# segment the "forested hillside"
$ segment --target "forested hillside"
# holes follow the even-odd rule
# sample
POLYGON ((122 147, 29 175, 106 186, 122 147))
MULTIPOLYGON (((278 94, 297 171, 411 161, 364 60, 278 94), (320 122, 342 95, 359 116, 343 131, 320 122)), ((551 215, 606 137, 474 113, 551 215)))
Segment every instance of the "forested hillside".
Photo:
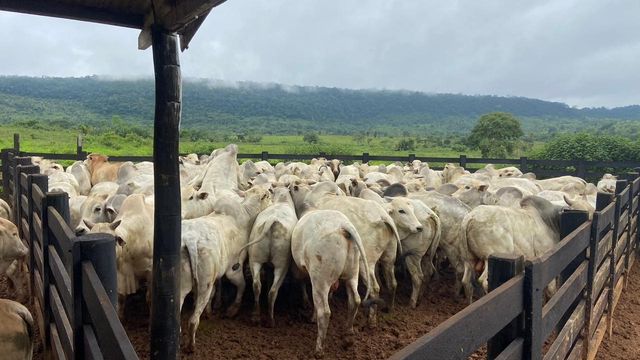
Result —
MULTIPOLYGON (((202 80, 185 80, 183 90, 183 128, 206 129, 216 132, 274 134, 299 134, 311 131, 339 134, 363 132, 393 135, 418 131, 433 135, 446 133, 461 134, 469 132, 478 117, 492 111, 509 112, 522 119, 525 132, 535 138, 544 139, 556 133, 583 130, 592 132, 636 136, 640 131, 640 105, 612 109, 598 108, 578 109, 559 103, 519 97, 473 96, 446 94, 427 94, 418 92, 371 90, 351 90, 316 87, 295 87, 247 83, 224 84, 202 80)), ((37 78, 13 77, 0 77, 0 123, 40 122, 76 126, 104 127, 121 120, 145 126, 153 123, 153 80, 107 80, 96 77, 72 78, 37 78)))

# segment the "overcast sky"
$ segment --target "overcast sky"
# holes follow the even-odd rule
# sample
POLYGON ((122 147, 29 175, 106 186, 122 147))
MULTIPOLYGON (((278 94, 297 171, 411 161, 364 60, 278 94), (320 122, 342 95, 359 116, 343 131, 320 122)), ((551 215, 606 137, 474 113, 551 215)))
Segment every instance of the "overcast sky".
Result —
MULTIPOLYGON (((437 93, 488 94, 523 96, 565 102, 573 106, 619 106, 640 103, 640 0, 482 0, 229 0, 211 13, 181 58, 183 77, 240 81, 273 82, 294 85, 316 85, 333 87, 403 89, 437 93)), ((85 76, 94 74, 122 77, 152 77, 152 55, 150 50, 137 50, 138 31, 67 20, 0 12, 0 74, 13 75, 85 76)))

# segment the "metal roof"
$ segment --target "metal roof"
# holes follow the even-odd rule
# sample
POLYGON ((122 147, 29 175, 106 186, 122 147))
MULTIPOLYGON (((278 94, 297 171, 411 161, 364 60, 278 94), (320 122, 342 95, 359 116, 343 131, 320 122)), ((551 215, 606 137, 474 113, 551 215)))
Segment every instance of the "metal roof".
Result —
POLYGON ((150 45, 149 29, 155 24, 167 30, 177 32, 180 36, 182 50, 186 49, 190 41, 199 27, 213 7, 217 6, 227 0, 0 0, 0 10, 71 19, 141 29, 142 31, 139 41, 139 47, 143 49, 150 45))

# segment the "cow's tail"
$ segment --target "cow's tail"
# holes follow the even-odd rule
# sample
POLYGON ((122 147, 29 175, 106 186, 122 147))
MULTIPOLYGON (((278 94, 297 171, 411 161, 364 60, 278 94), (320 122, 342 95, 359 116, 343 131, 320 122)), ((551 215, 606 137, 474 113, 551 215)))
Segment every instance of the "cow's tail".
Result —
POLYGON ((360 254, 360 259, 363 263, 366 274, 364 277, 366 280, 366 290, 362 306, 369 307, 376 304, 384 305, 384 301, 379 298, 370 298, 370 290, 372 283, 372 279, 368 276, 370 276, 370 269, 362 241, 356 229, 352 226, 342 228, 343 236, 349 241, 353 241, 360 254))
POLYGON ((441 226, 441 222, 438 216, 434 212, 430 215, 429 220, 432 224, 434 228, 434 235, 430 246, 427 252, 429 266, 431 266, 431 275, 436 274, 437 270, 433 262, 434 262, 435 255, 440 243, 442 233, 441 226))
POLYGON ((267 223, 261 224, 257 230, 255 236, 250 236, 256 239, 245 245, 238 251, 236 263, 232 266, 232 270, 235 271, 239 270, 241 268, 241 264, 244 253, 249 247, 258 243, 262 241, 267 238, 268 233, 271 232, 272 237, 286 237, 286 230, 284 226, 277 220, 273 220, 271 224, 267 223))
POLYGON ((197 241, 185 241, 184 244, 187 251, 191 269, 192 274, 192 278, 194 282, 194 289, 198 289, 198 254, 197 241))

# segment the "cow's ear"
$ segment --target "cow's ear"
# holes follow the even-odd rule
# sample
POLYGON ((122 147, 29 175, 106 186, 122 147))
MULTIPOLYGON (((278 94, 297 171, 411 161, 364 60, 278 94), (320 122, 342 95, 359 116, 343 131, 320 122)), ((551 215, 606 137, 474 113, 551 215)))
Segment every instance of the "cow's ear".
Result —
POLYGON ((200 200, 204 200, 208 198, 209 194, 208 192, 202 192, 197 195, 200 200))
POLYGON ((358 184, 358 183, 357 179, 351 179, 351 182, 352 186, 356 187, 358 184))
POLYGON ((295 191, 299 191, 299 189, 298 185, 294 185, 293 190, 295 191))
POLYGON ((486 191, 488 187, 488 185, 482 184, 484 185, 480 185, 478 188, 479 191, 482 192, 486 191))
POLYGON ((109 226, 111 230, 115 230, 121 223, 122 220, 120 219, 118 220, 117 220, 110 224, 109 226))
POLYGON ((122 246, 126 245, 126 241, 124 241, 124 239, 119 236, 115 236, 115 238, 117 245, 122 246))

